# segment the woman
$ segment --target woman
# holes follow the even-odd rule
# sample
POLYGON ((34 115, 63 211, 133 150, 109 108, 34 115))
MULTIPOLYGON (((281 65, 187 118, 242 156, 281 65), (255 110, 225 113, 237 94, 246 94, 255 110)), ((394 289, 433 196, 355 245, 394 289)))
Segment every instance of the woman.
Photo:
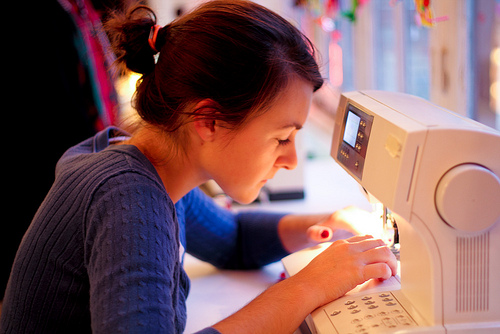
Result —
MULTIPOLYGON (((1 332, 86 332, 107 333, 130 332, 182 332, 186 323, 185 304, 190 282, 182 267, 184 251, 223 268, 255 268, 277 260, 287 254, 310 245, 316 230, 346 228, 343 210, 328 217, 246 213, 235 215, 214 205, 196 186, 212 178, 236 201, 246 203, 253 201, 262 187, 280 168, 291 169, 297 165, 294 137, 306 120, 313 92, 323 85, 311 44, 298 30, 276 14, 252 2, 240 1, 212 1, 164 27, 156 26, 154 16, 148 8, 138 7, 125 14, 118 14, 107 24, 118 58, 127 68, 143 74, 135 95, 135 106, 144 123, 131 137, 117 129, 109 129, 68 150, 58 163, 55 183, 37 213, 19 249, 6 294, 1 322, 1 332)), ((238 312, 200 333, 280 333, 293 331, 312 310, 341 296, 357 285, 371 278, 386 279, 396 272, 396 259, 382 241, 366 236, 358 236, 336 242, 298 274, 273 286, 238 312)))

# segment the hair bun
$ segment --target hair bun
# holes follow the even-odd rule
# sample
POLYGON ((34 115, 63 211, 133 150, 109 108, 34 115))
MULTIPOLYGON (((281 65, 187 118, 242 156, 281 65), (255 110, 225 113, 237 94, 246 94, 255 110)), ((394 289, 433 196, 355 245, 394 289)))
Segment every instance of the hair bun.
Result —
POLYGON ((151 48, 148 40, 150 37, 151 28, 155 26, 156 22, 156 16, 152 10, 146 6, 141 5, 130 8, 127 12, 114 12, 109 20, 106 22, 105 27, 110 39, 112 48, 117 58, 117 62, 123 70, 124 67, 132 71, 143 74, 151 73, 154 70, 155 62, 154 56, 156 52, 151 48))

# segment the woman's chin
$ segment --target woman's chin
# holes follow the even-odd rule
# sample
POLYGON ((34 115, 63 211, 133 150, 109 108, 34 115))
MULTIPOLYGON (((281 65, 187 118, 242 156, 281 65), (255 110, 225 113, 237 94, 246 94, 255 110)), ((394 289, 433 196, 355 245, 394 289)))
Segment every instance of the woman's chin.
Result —
POLYGON ((261 188, 257 188, 259 189, 255 190, 244 192, 230 196, 232 200, 233 200, 240 204, 245 205, 253 203, 258 197, 260 193, 261 188))

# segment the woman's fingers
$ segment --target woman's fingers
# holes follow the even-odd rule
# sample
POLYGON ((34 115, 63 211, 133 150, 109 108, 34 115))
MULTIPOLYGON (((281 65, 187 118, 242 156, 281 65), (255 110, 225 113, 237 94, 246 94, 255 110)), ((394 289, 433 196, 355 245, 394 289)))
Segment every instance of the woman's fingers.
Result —
POLYGON ((350 242, 352 246, 352 249, 358 252, 365 252, 372 249, 383 246, 385 246, 385 244, 382 240, 378 239, 374 239, 370 236, 363 236, 366 238, 354 241, 349 240, 353 238, 348 239, 348 242, 350 242))
POLYGON ((366 281, 370 279, 381 279, 385 280, 390 278, 393 274, 391 268, 385 263, 372 263, 374 264, 369 264, 363 267, 363 279, 366 281))
MULTIPOLYGON (((382 276, 370 277, 371 278, 382 278, 386 279, 393 275, 396 275, 397 271, 397 259, 391 251, 381 239, 374 239, 370 236, 355 236, 344 241, 349 247, 351 254, 358 254, 358 259, 361 265, 368 266, 375 264, 377 264, 376 268, 383 269, 382 276), (390 274, 387 276, 386 268, 390 274)), ((368 269, 370 274, 372 269, 368 269)))
POLYGON ((359 242, 364 240, 373 239, 373 236, 369 235, 357 235, 344 240, 350 243, 352 243, 359 242))
POLYGON ((397 261, 394 255, 381 239, 374 239, 370 236, 356 236, 348 239, 335 241, 330 247, 315 258, 301 272, 314 288, 315 293, 323 302, 327 302, 337 298, 362 283, 370 279, 380 279, 385 280, 396 274, 397 266, 397 261))
POLYGON ((325 242, 330 240, 333 234, 333 232, 331 228, 325 226, 319 225, 313 225, 308 228, 306 233, 309 240, 316 242, 325 242))

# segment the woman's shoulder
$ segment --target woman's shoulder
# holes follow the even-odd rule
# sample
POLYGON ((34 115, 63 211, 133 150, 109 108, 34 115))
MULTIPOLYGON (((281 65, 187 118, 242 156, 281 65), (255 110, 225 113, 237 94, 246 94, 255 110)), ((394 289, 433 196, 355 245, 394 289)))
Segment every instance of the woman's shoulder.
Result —
POLYGON ((66 151, 59 161, 56 168, 56 178, 74 177, 78 177, 88 181, 92 179, 97 179, 100 183, 104 179, 117 176, 126 177, 130 174, 141 175, 145 176, 155 183, 161 184, 161 180, 152 164, 142 153, 138 148, 132 145, 113 145, 114 140, 129 135, 117 128, 107 128, 94 136, 72 147, 66 151))
POLYGON ((112 145, 110 139, 122 134, 119 130, 107 129, 67 150, 57 164, 55 182, 51 191, 59 193, 64 192, 79 193, 78 198, 86 203, 93 198, 98 191, 104 189, 108 191, 120 184, 131 186, 150 188, 155 191, 157 196, 163 194, 168 197, 161 180, 154 167, 138 148, 132 145, 112 145))

